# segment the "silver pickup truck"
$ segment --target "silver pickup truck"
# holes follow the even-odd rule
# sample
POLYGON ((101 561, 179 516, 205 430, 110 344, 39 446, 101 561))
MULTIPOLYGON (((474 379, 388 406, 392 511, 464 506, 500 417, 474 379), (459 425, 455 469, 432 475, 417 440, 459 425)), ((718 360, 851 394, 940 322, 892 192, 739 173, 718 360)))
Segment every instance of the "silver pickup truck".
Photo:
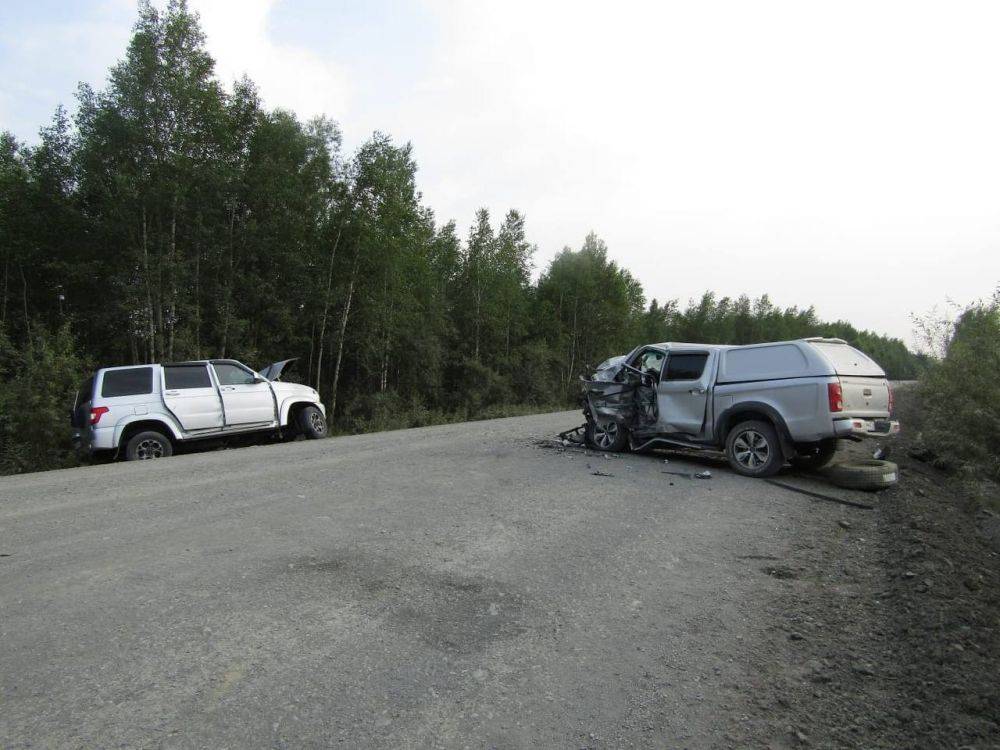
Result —
POLYGON ((883 369, 865 354, 839 339, 814 338, 743 346, 667 343, 639 346, 627 355, 606 360, 584 384, 585 439, 590 448, 603 451, 640 450, 657 446, 723 449, 733 470, 749 476, 769 476, 779 471, 786 461, 818 468, 832 459, 838 440, 890 435, 899 431, 899 423, 890 419, 893 409, 893 394, 883 369))

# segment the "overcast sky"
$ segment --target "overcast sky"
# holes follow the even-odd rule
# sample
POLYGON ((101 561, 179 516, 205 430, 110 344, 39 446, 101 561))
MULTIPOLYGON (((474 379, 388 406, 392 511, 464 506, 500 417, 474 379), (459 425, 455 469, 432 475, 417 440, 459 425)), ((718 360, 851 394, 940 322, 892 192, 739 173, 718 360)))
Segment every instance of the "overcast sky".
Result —
MULTIPOLYGON (((612 256, 640 279, 649 297, 689 299, 710 288, 720 296, 769 293, 778 305, 815 305, 822 318, 840 318, 912 341, 910 318, 950 299, 962 303, 989 296, 1000 280, 1000 43, 1000 4, 993 2, 678 2, 624 3, 412 0, 342 3, 327 0, 190 0, 201 17, 224 83, 246 72, 257 82, 268 105, 291 108, 304 117, 324 112, 340 122, 350 149, 378 128, 414 145, 421 190, 441 222, 454 218, 464 235, 477 207, 486 206, 497 219, 511 206, 525 213, 540 269, 566 244, 577 248, 590 229, 606 240, 612 256)), ((37 0, 0 3, 0 126, 31 142, 60 101, 72 109, 78 80, 102 87, 108 67, 122 56, 136 13, 132 0, 37 0)))

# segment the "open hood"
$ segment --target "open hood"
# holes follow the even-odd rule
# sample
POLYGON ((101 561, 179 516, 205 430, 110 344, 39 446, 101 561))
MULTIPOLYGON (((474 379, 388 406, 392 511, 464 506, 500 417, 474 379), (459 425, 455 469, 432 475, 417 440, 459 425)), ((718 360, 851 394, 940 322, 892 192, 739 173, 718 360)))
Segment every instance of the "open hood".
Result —
POLYGON ((284 369, 291 363, 295 362, 298 358, 296 357, 273 363, 260 370, 261 375, 271 381, 278 381, 284 369))

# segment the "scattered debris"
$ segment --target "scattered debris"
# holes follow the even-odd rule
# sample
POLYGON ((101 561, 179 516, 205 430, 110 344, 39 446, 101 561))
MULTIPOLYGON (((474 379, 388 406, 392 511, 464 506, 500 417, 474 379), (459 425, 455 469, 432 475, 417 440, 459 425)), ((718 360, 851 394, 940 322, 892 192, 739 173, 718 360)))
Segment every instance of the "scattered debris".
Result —
POLYGON ((842 528, 846 530, 848 530, 852 528, 852 524, 849 522, 845 520, 839 520, 838 525, 842 528))
POLYGON ((761 569, 766 574, 777 579, 788 580, 798 578, 798 572, 791 568, 786 566, 768 566, 761 569))
POLYGON ((614 477, 614 475, 609 473, 604 472, 599 470, 596 470, 592 472, 593 477, 594 476, 607 477, 614 477))
POLYGON ((764 481, 776 486, 818 499, 824 500, 858 508, 870 510, 875 507, 872 505, 811 491, 788 483, 773 479, 765 478, 764 481))
POLYGON ((690 472, 676 471, 662 470, 661 473, 677 476, 685 477, 689 479, 707 479, 711 478, 711 473, 707 471, 697 472, 699 473, 690 472))

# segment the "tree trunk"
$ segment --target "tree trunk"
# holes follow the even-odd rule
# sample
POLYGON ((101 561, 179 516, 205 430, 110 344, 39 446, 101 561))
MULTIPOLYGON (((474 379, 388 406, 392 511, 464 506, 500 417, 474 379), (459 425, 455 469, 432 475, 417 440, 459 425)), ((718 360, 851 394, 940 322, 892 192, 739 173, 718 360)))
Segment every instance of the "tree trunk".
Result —
POLYGON ((167 338, 166 359, 171 361, 175 358, 173 354, 175 335, 177 288, 176 277, 177 270, 176 253, 176 204, 177 200, 175 195, 173 201, 171 216, 171 222, 168 271, 168 280, 170 291, 170 296, 167 307, 167 313, 165 325, 167 330, 167 338))
POLYGON ((151 284, 151 277, 148 249, 148 235, 146 210, 144 205, 142 211, 142 238, 141 242, 143 266, 143 273, 146 290, 146 299, 148 322, 149 345, 147 361, 151 363, 155 361, 155 323, 151 284))
POLYGON ((25 332, 25 338, 26 344, 30 339, 30 324, 28 306, 28 287, 23 268, 23 264, 19 264, 19 270, 22 282, 22 293, 23 309, 25 332))
POLYGON ((222 339, 220 356, 224 359, 227 355, 228 341, 230 322, 233 286, 233 272, 234 234, 236 203, 234 198, 232 205, 229 226, 226 277, 224 283, 223 304, 222 339))
POLYGON ((3 300, 0 306, 0 325, 6 324, 6 314, 8 302, 9 276, 9 259, 5 257, 4 264, 3 300))
POLYGON ((330 251, 322 314, 320 322, 319 343, 315 380, 315 388, 319 393, 321 384, 322 361, 324 348, 325 333, 330 302, 330 297, 332 285, 335 255, 340 241, 344 220, 342 219, 336 238, 330 251))
POLYGON ((200 342, 201 322, 200 287, 200 244, 196 244, 195 261, 194 296, 195 306, 194 317, 195 359, 201 359, 201 346, 200 342))
POLYGON ((571 383, 575 364, 577 336, 577 308, 578 298, 574 298, 573 315, 573 328, 571 344, 570 366, 567 375, 567 384, 571 383))
POLYGON ((344 349, 344 342, 358 270, 360 254, 360 246, 355 251, 346 299, 340 323, 338 342, 338 348, 331 389, 331 405, 329 415, 331 422, 334 417, 336 407, 337 393, 344 349))

